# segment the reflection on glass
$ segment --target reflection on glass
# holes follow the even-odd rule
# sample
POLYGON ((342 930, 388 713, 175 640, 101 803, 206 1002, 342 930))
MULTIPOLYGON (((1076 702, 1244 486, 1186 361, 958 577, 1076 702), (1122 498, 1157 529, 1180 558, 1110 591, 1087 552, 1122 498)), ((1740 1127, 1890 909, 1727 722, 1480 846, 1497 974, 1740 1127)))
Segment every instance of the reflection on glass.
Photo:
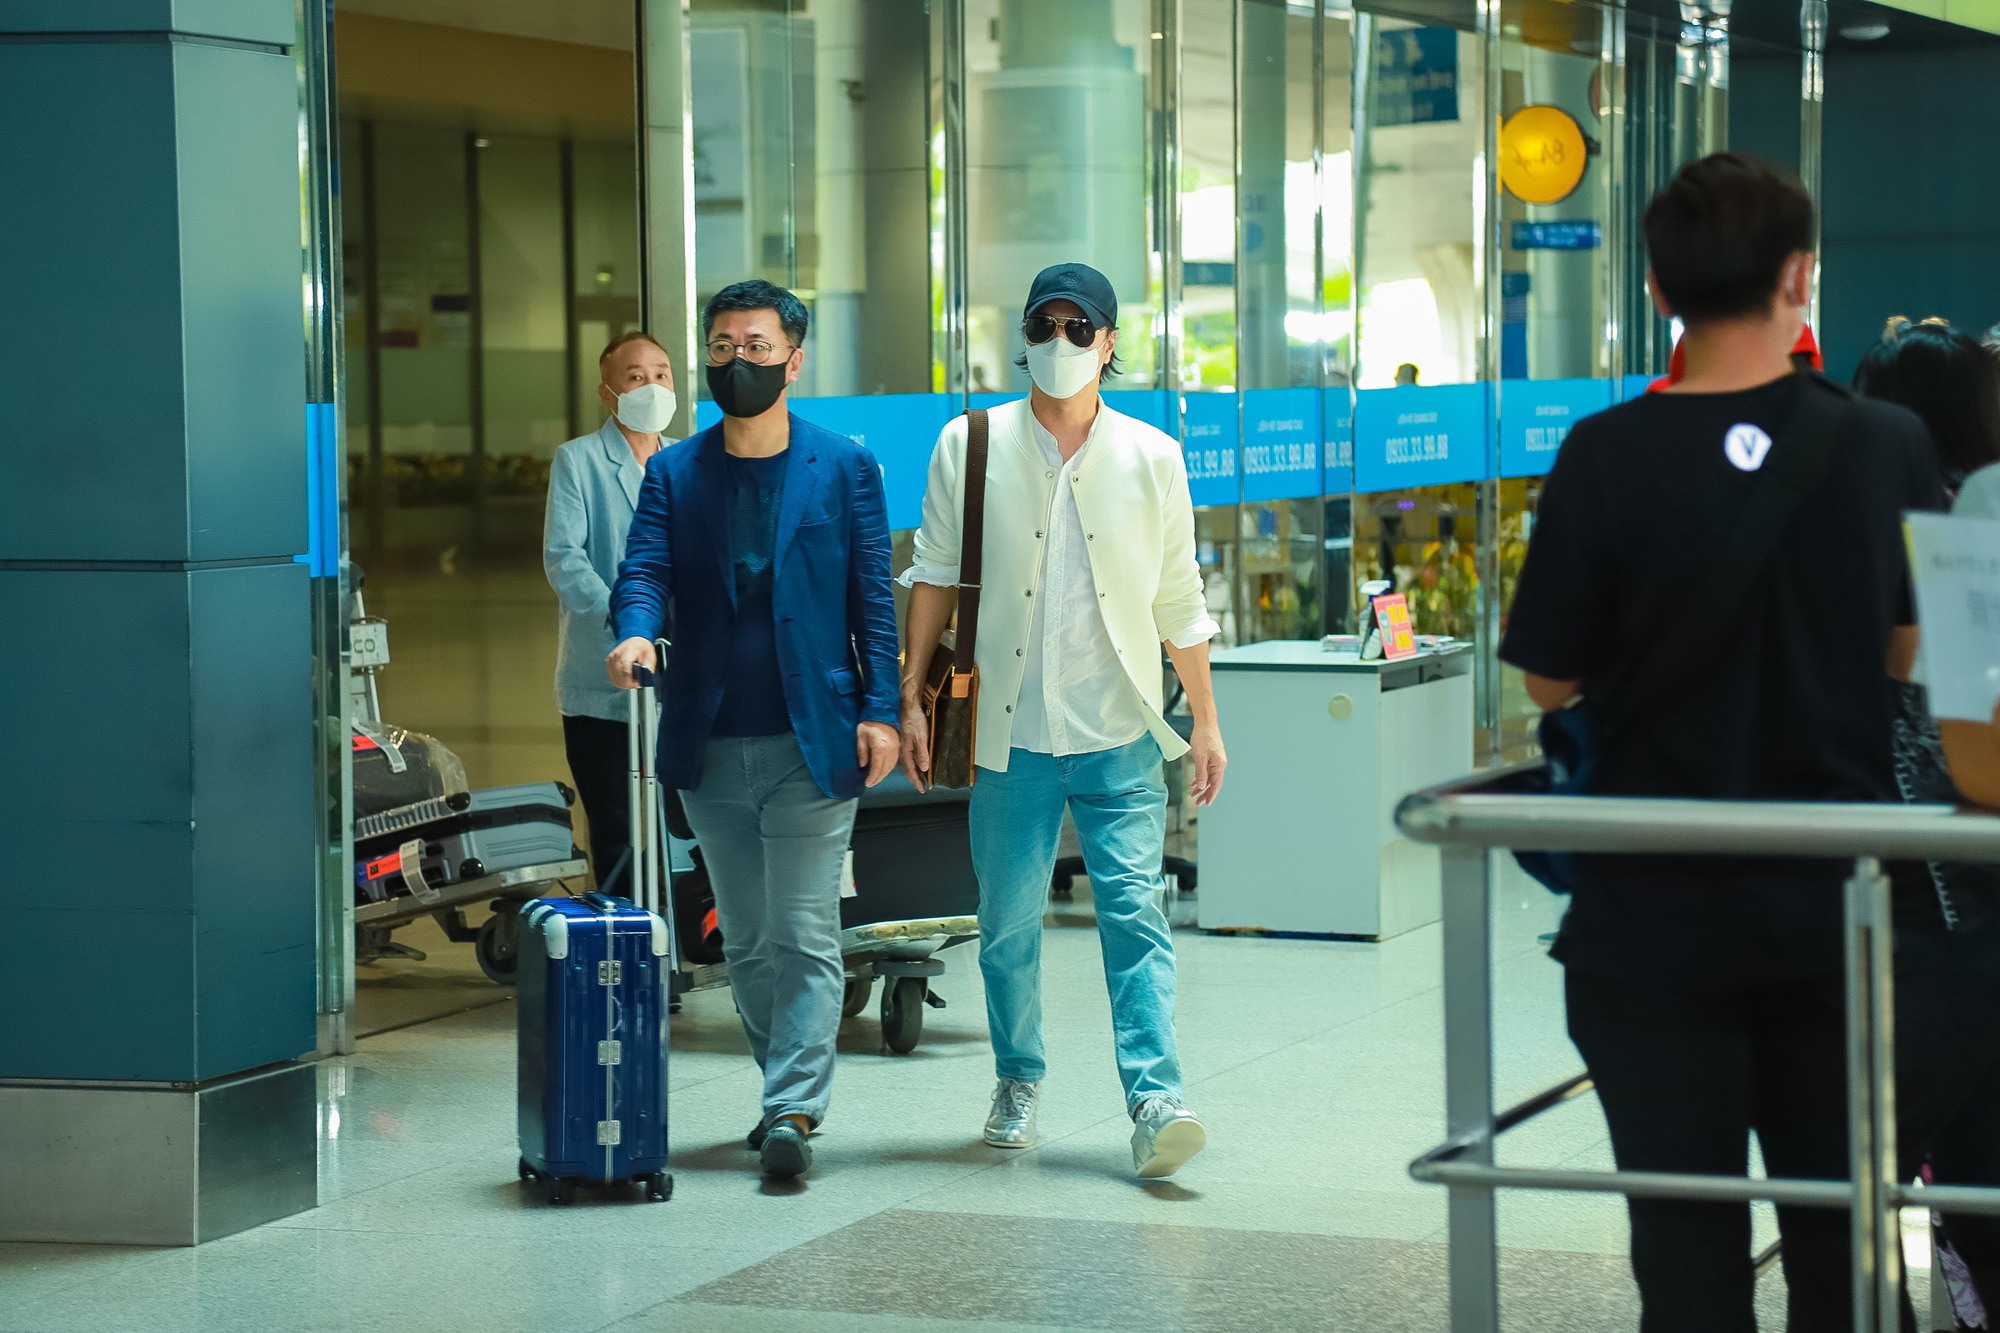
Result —
MULTIPOLYGON (((1503 291, 1500 356, 1502 380, 1591 378, 1611 373, 1608 333, 1610 256, 1604 244, 1611 197, 1609 173, 1600 150, 1606 133, 1603 85, 1610 76, 1598 54, 1549 49, 1519 41, 1502 42, 1500 155, 1504 166, 1517 165, 1523 192, 1550 200, 1530 203, 1512 188, 1499 191, 1500 268, 1503 291)), ((1578 6, 1574 44, 1595 43, 1598 11, 1578 6)))
POLYGON ((383 530, 376 534, 385 546, 447 544, 469 537, 472 495, 473 409, 472 283, 466 134, 459 130, 378 123, 371 134, 373 158, 366 168, 373 182, 374 210, 375 336, 378 348, 377 409, 383 530), (441 525, 439 509, 455 510, 441 525), (436 530, 427 542, 420 529, 436 530))
POLYGON ((1399 20, 1375 19, 1367 24, 1370 66, 1359 192, 1361 278, 1359 384, 1363 389, 1395 386, 1399 367, 1414 366, 1418 384, 1467 384, 1480 378, 1478 360, 1483 297, 1477 281, 1479 266, 1475 192, 1483 188, 1482 63, 1478 38, 1451 28, 1419 26, 1399 20))
MULTIPOLYGON (((575 391, 570 430, 572 436, 594 428, 605 413, 596 392, 599 353, 616 335, 641 326, 638 214, 631 143, 577 141, 570 148, 570 182, 573 265, 569 277, 575 333, 571 381, 575 391)), ((685 377, 685 367, 675 367, 677 376, 685 377)))
POLYGON ((1413 622, 1420 634, 1473 638, 1477 625, 1479 580, 1475 568, 1477 497, 1473 483, 1366 494, 1356 498, 1357 535, 1353 556, 1356 584, 1385 579, 1408 598, 1413 622))
POLYGON ((1490 407, 1483 391, 1459 387, 1479 382, 1484 299, 1479 224, 1485 182, 1483 57, 1479 38, 1456 29, 1363 15, 1358 24, 1365 64, 1356 176, 1358 285, 1356 459, 1352 562, 1355 584, 1383 578, 1407 596, 1418 633, 1475 637, 1480 611, 1478 478, 1485 477, 1490 407))
MULTIPOLYGON (((1336 424, 1345 419, 1345 370, 1351 354, 1349 296, 1349 25, 1276 0, 1249 0, 1238 9, 1237 322, 1237 373, 1241 389, 1241 485, 1238 635, 1244 641, 1318 637, 1325 622, 1327 484, 1322 454, 1330 415, 1336 424), (1329 414, 1323 388, 1337 379, 1342 385, 1341 402, 1329 414)), ((1345 610, 1345 570, 1339 598, 1345 610)))
POLYGON ((789 288, 805 300, 813 319, 810 349, 795 394, 802 398, 924 392, 932 388, 932 149, 928 135, 930 16, 924 0, 799 0, 784 6, 753 8, 723 0, 694 0, 689 16, 697 304, 733 282, 756 276, 789 288))
POLYGON ((1730 64, 1729 0, 1680 0, 1681 21, 1676 62, 1675 132, 1680 160, 1691 160, 1726 148, 1729 141, 1728 98, 1730 64))
POLYGON ((1061 261, 1087 263, 1106 274, 1119 298, 1119 360, 1124 374, 1106 387, 1122 391, 1155 387, 1158 382, 1156 327, 1161 300, 1149 234, 1148 109, 1152 46, 1147 0, 972 0, 966 5, 969 373, 973 392, 1026 393, 1029 378, 1019 362, 1026 348, 1019 327, 1023 299, 1036 272, 1061 261))
POLYGON ((1196 506, 1197 550, 1210 609, 1222 628, 1222 644, 1248 641, 1250 613, 1241 604, 1239 501, 1240 419, 1236 396, 1238 364, 1237 237, 1237 33, 1232 6, 1184 6, 1181 13, 1181 164, 1177 187, 1180 218, 1180 255, 1173 257, 1181 278, 1179 377, 1182 393, 1182 431, 1196 506))
MULTIPOLYGON (((1614 302, 1613 195, 1606 141, 1620 130, 1610 117, 1611 92, 1620 71, 1604 58, 1606 25, 1618 19, 1581 4, 1564 11, 1562 24, 1523 22, 1509 29, 1533 36, 1501 43, 1499 216, 1501 303, 1500 345, 1502 482, 1498 485, 1496 570, 1500 620, 1503 631, 1532 529, 1542 478, 1573 421, 1612 403, 1618 323, 1614 302)), ((1527 741, 1539 712, 1529 700, 1519 671, 1501 665, 1496 740, 1502 749, 1527 741)))
POLYGON ((364 557, 481 549, 490 556, 536 550, 548 465, 557 444, 600 423, 596 357, 609 338, 639 324, 636 180, 631 138, 469 132, 355 117, 345 122, 342 142, 348 360, 349 476, 357 514, 352 543, 364 557))
POLYGON ((482 135, 479 156, 480 345, 482 354, 484 480, 489 496, 498 503, 539 505, 547 490, 547 471, 554 447, 568 437, 566 286, 561 146, 554 140, 530 135, 482 135))

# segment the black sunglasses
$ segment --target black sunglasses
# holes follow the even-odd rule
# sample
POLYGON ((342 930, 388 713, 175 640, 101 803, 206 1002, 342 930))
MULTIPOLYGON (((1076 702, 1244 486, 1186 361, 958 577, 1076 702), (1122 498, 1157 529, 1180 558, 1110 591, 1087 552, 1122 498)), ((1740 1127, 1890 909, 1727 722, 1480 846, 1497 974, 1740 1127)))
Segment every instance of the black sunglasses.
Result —
POLYGON ((1088 316, 1062 317, 1035 313, 1023 320, 1023 333, 1028 344, 1037 345, 1047 342, 1060 332, 1074 345, 1080 348, 1089 348, 1094 341, 1097 328, 1088 316))

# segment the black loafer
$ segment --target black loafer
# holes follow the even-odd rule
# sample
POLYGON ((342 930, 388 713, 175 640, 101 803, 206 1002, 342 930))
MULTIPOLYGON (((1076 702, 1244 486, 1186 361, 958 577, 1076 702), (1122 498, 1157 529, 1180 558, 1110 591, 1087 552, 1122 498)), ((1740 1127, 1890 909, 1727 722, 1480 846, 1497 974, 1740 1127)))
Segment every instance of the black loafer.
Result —
POLYGON ((811 1167, 812 1153, 805 1134, 791 1121, 780 1121, 767 1129, 760 1151, 761 1169, 766 1178, 782 1180, 794 1179, 804 1174, 811 1167))
POLYGON ((767 1127, 761 1120, 746 1136, 744 1143, 745 1148, 751 1151, 760 1151, 765 1141, 767 1132, 767 1127))

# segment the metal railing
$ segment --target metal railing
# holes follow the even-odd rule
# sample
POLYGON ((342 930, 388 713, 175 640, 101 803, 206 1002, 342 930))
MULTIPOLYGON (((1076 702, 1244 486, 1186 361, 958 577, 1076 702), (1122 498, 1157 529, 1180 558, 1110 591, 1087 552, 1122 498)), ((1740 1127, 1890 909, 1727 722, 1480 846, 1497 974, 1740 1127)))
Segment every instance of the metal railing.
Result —
POLYGON ((2000 862, 2000 817, 1957 812, 1948 807, 1528 795, 1520 790, 1531 766, 1505 769, 1414 794, 1401 802, 1396 819, 1406 837, 1441 848, 1447 1141, 1410 1164, 1414 1179, 1448 1186, 1450 1324, 1454 1333, 1499 1333, 1495 1191, 1504 1187, 1845 1208, 1852 1215, 1854 1333, 1895 1333, 1899 1326, 1901 1271, 1899 1208, 1906 1206, 2000 1215, 2000 1188, 1914 1184, 1898 1179, 1894 1096, 1893 945, 1888 886, 1879 860, 1900 858, 2000 862), (1846 1181, 1495 1166, 1497 1135, 1592 1090, 1582 1074, 1502 1112, 1494 1109, 1490 888, 1492 852, 1499 849, 1574 852, 1852 858, 1857 864, 1844 893, 1850 1173, 1846 1181))

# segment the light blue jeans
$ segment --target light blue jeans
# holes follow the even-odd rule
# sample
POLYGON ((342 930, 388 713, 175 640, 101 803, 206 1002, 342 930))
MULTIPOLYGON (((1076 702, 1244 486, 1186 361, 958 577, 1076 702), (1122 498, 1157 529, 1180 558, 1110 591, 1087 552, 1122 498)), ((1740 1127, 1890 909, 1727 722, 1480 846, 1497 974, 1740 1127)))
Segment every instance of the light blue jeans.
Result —
POLYGON ((685 811, 712 878, 727 967, 742 1026, 764 1078, 763 1122, 802 1113, 816 1126, 824 1119, 830 1097, 844 988, 840 941, 839 885, 857 802, 826 798, 811 775, 794 735, 717 739, 708 743, 699 790, 682 792, 685 811))
POLYGON ((1042 932, 1064 809, 1072 812, 1092 890, 1111 1008, 1117 1061, 1129 1108, 1151 1094, 1181 1095, 1181 1079, 1173 1023, 1177 973, 1168 923, 1159 905, 1166 807, 1163 754, 1151 736, 1112 750, 1061 758, 1013 748, 1006 773, 981 768, 972 789, 969 813, 971 844, 980 887, 980 956, 997 1077, 1036 1082, 1046 1074, 1040 983, 1042 932))

